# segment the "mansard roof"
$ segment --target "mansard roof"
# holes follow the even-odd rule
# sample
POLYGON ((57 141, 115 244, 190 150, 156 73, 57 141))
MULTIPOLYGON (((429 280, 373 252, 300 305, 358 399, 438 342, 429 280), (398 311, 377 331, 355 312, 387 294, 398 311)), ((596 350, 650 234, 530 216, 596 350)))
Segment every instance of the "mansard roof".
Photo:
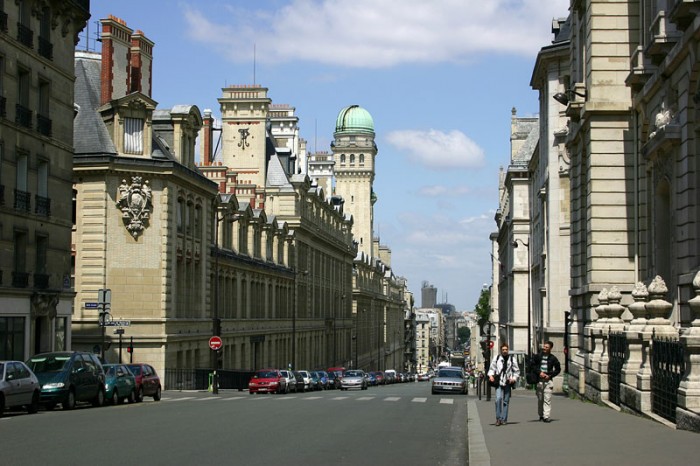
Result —
POLYGON ((117 150, 104 123, 97 110, 100 106, 100 84, 101 62, 99 54, 82 53, 75 57, 75 73, 76 77, 74 98, 78 108, 78 112, 74 120, 74 154, 79 155, 117 155, 117 150))

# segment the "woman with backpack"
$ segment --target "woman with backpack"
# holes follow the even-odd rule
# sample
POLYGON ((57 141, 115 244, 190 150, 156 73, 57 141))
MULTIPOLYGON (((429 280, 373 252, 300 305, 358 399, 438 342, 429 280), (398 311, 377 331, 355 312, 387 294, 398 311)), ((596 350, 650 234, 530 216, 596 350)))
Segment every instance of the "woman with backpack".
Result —
POLYGON ((509 348, 508 344, 504 343, 500 347, 500 354, 493 359, 490 365, 488 372, 489 384, 496 387, 496 426, 507 424, 508 414, 508 406, 512 389, 517 382, 520 375, 520 372, 516 358, 509 355, 509 348))

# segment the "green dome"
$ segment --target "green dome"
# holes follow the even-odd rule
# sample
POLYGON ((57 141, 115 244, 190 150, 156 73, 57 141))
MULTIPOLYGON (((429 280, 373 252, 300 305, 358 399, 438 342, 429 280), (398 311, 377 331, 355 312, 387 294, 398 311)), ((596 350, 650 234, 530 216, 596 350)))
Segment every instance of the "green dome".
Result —
POLYGON ((337 118, 335 132, 338 133, 374 133, 374 126, 372 117, 366 110, 356 105, 352 105, 341 110, 337 118))

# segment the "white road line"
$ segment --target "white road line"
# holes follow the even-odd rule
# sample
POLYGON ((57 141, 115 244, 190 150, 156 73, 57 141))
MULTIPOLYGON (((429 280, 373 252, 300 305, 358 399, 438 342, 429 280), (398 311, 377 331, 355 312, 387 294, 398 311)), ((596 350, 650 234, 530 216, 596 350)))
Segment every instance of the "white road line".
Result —
POLYGON ((231 397, 229 398, 223 398, 221 399, 227 401, 236 400, 244 399, 247 397, 231 397))
POLYGON ((277 399, 284 400, 288 400, 295 399, 298 397, 294 396, 283 396, 285 397, 280 397, 277 399))
POLYGON ((440 404, 454 404, 454 399, 448 398, 441 398, 440 400, 440 404))
POLYGON ((162 399, 162 401, 182 401, 194 399, 194 397, 184 397, 182 398, 162 399))
POLYGON ((336 397, 332 398, 332 400, 344 400, 348 398, 349 397, 336 397))
POLYGON ((395 401, 399 401, 400 399, 400 397, 388 397, 383 400, 385 401, 390 401, 394 402, 395 401))
POLYGON ((418 402, 423 403, 427 401, 427 398, 425 397, 417 397, 419 398, 414 398, 413 397, 412 402, 418 402))
POLYGON ((194 401, 209 401, 213 400, 222 399, 218 397, 210 397, 208 398, 201 398, 194 401))
POLYGON ((305 400, 313 400, 320 399, 323 397, 317 396, 312 396, 303 398, 305 400))
POLYGON ((359 396, 358 401, 363 401, 372 400, 376 397, 360 397, 359 396))

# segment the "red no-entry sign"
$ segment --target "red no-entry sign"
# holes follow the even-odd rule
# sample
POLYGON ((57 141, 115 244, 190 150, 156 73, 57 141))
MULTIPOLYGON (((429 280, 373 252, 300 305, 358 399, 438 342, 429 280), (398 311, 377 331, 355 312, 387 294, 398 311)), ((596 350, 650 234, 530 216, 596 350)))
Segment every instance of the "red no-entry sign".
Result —
POLYGON ((209 340, 209 347, 213 350, 217 351, 218 350, 222 347, 222 341, 221 337, 217 336, 212 336, 209 340))

